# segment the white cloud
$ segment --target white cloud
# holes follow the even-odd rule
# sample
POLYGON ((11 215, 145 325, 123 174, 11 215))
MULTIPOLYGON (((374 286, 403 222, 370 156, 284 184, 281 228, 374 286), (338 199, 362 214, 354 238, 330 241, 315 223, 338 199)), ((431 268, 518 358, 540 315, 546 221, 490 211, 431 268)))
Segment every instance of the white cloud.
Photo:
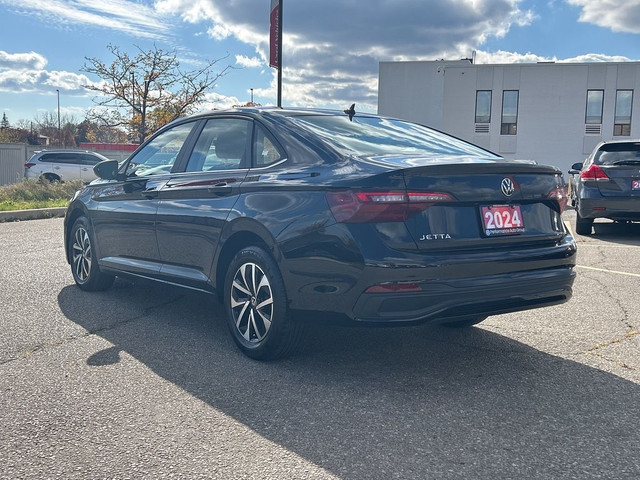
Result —
MULTIPOLYGON (((378 64, 380 60, 455 58, 470 56, 473 49, 492 36, 502 36, 514 25, 528 25, 535 17, 530 11, 520 10, 520 0, 372 0, 358 2, 301 0, 284 4, 284 99, 288 105, 331 105, 340 106, 357 101, 361 107, 373 110, 377 108, 377 80, 378 64)), ((270 2, 250 0, 157 0, 156 9, 163 15, 176 15, 190 23, 204 23, 209 35, 216 40, 232 37, 253 47, 256 51, 255 66, 260 58, 264 64, 269 55, 269 14, 270 2)), ((275 81, 270 90, 255 91, 267 99, 275 96, 275 81)), ((237 59, 238 65, 247 60, 237 59)))
POLYGON ((502 64, 525 63, 546 62, 569 63, 611 62, 625 62, 632 61, 628 58, 623 56, 615 56, 593 53, 586 54, 568 58, 560 59, 556 57, 546 57, 534 54, 529 52, 525 54, 503 51, 492 52, 476 51, 476 63, 481 64, 502 64))
POLYGON ((228 96, 215 92, 210 93, 206 94, 204 102, 199 106, 199 111, 201 112, 213 110, 218 109, 225 109, 230 108, 241 103, 237 97, 233 96, 228 96))
POLYGON ((41 69, 45 67, 47 63, 46 58, 40 54, 32 51, 27 53, 17 53, 13 54, 0 50, 0 70, 10 69, 14 69, 18 70, 25 69, 29 70, 34 69, 41 69))
POLYGON ((637 0, 565 0, 568 4, 582 8, 579 20, 597 25, 601 27, 608 28, 615 32, 622 32, 640 34, 640 2, 637 0))
POLYGON ((16 93, 32 93, 55 94, 57 89, 68 95, 85 96, 89 93, 82 87, 92 83, 86 75, 63 71, 48 71, 43 68, 47 63, 47 59, 39 53, 34 52, 9 54, 0 50, 0 91, 16 93))
POLYGON ((105 0, 98 2, 94 0, 21 0, 17 3, 13 0, 0 0, 0 4, 4 4, 10 9, 24 12, 32 16, 37 16, 52 25, 59 24, 65 25, 69 24, 95 26, 123 32, 141 38, 161 40, 172 34, 170 26, 159 18, 159 14, 152 7, 136 1, 124 0, 105 0))
POLYGON ((254 68, 261 67, 265 64, 263 62, 260 58, 254 57, 250 58, 246 56, 242 55, 236 55, 236 64, 242 67, 249 68, 254 68))

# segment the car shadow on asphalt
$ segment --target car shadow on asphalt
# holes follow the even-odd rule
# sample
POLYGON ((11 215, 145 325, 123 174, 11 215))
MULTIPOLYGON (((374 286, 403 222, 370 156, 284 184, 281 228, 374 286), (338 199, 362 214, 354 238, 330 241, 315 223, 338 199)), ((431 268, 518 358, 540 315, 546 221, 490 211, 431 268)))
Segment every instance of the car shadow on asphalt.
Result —
POLYGON ((603 242, 630 245, 640 245, 640 223, 618 223, 607 221, 599 221, 594 222, 592 235, 603 242))
POLYGON ((290 359, 265 364, 245 358, 235 347, 224 322, 223 310, 212 296, 188 293, 168 287, 116 281, 115 289, 102 293, 88 294, 73 286, 65 287, 58 295, 59 306, 67 318, 114 345, 87 358, 87 364, 96 368, 119 361, 120 352, 126 352, 161 377, 263 436, 339 477, 354 479, 399 478, 637 478, 640 468, 637 453, 640 449, 639 386, 620 377, 543 352, 509 338, 475 327, 464 331, 433 327, 374 329, 319 326, 311 329, 305 350, 290 359))

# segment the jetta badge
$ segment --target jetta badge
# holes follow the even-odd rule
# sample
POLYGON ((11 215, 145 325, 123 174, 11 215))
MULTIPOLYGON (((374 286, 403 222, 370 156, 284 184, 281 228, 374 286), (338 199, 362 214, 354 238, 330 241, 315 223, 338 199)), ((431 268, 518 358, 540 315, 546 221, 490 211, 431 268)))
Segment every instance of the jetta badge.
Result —
POLYGON ((515 191, 515 185, 512 179, 508 178, 504 178, 501 183, 501 190, 502 192, 505 196, 510 197, 515 191))

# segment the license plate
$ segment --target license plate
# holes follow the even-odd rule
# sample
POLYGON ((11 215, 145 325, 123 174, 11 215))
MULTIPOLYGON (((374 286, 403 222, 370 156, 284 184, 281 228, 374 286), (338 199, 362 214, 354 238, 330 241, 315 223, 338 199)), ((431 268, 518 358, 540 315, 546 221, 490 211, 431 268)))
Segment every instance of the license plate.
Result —
POLYGON ((524 223, 520 206, 518 205, 492 205, 480 207, 483 221, 485 235, 489 236, 504 235, 511 235, 520 234, 525 232, 524 223))
POLYGON ((640 190, 640 180, 632 180, 632 190, 640 190))

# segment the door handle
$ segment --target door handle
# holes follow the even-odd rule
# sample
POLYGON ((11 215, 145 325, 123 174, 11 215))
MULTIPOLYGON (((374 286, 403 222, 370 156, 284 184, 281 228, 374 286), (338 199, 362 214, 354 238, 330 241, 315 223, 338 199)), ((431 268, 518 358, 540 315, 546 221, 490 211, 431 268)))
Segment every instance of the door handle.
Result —
POLYGON ((224 196, 228 195, 232 193, 232 189, 228 184, 227 182, 220 182, 208 188, 208 192, 212 193, 218 196, 224 196))
POLYGON ((142 195, 146 198, 151 200, 152 199, 156 198, 158 195, 158 191, 156 190, 146 190, 142 192, 142 195))

